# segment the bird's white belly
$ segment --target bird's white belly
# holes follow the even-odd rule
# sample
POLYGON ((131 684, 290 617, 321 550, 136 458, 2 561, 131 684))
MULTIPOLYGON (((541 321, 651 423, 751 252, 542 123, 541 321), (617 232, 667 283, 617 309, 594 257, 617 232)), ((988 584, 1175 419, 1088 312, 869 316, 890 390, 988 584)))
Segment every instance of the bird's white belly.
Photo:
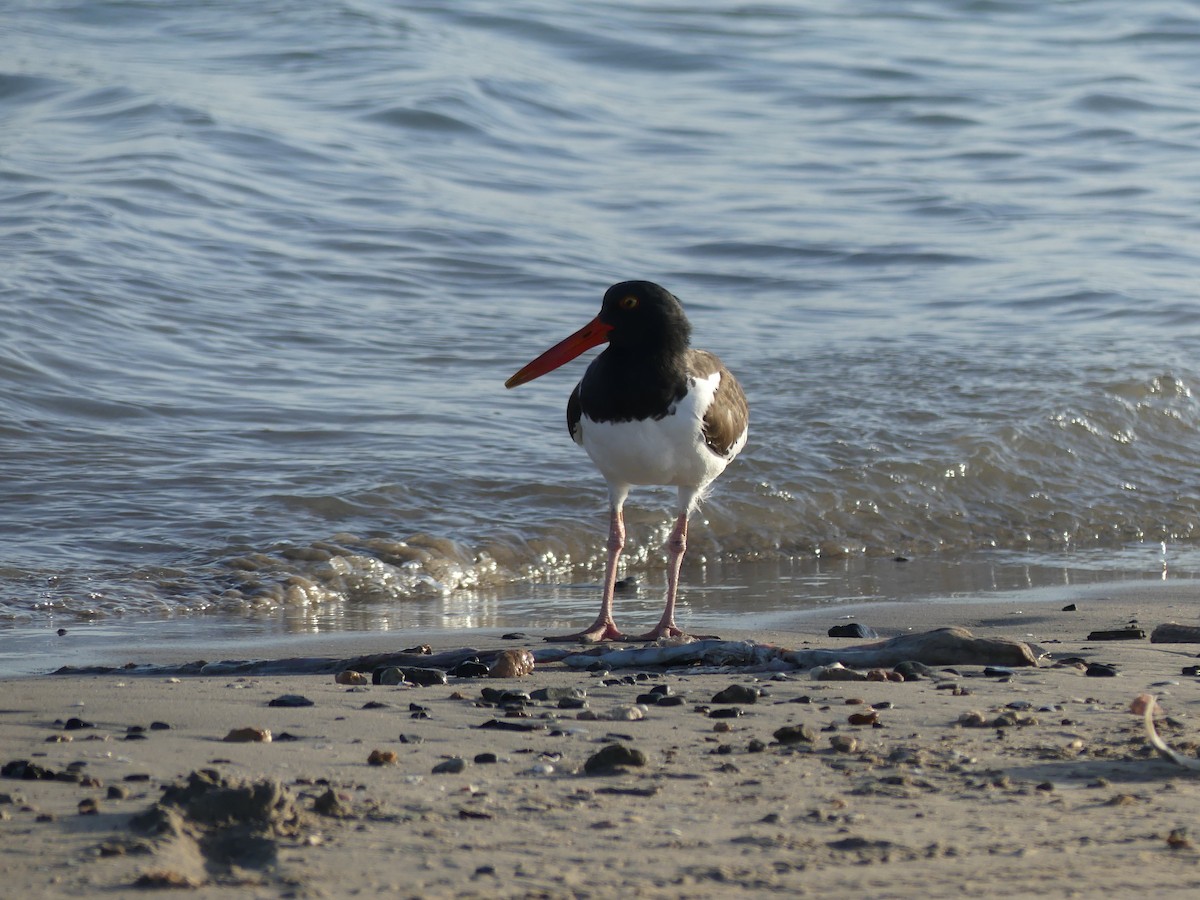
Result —
POLYGON ((623 422, 596 422, 585 415, 581 418, 579 441, 608 481, 628 485, 666 485, 702 487, 717 477, 729 462, 714 453, 705 444, 702 437, 702 411, 711 401, 716 379, 692 384, 691 388, 672 413, 661 418, 623 422))

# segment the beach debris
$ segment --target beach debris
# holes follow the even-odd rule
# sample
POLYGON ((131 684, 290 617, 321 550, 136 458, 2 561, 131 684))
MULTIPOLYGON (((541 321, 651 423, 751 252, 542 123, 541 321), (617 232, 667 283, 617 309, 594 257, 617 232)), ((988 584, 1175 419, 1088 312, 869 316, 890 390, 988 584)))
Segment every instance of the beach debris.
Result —
POLYGON ((1118 673, 1115 665, 1095 662, 1089 662, 1084 673, 1086 677, 1116 677, 1118 673))
POLYGON ((1152 630, 1150 637, 1150 643, 1200 643, 1200 626, 1186 625, 1175 623, 1163 623, 1152 630))
POLYGON ((349 669, 339 672, 335 677, 335 682, 338 684, 354 686, 362 686, 371 684, 371 677, 364 673, 349 669))
POLYGON ((406 666, 404 667, 386 667, 373 671, 372 677, 373 683, 384 684, 399 684, 403 682, 408 682, 420 686, 446 685, 448 682, 446 673, 440 669, 423 666, 406 666))
POLYGON ((879 719, 877 710, 872 709, 871 711, 851 714, 848 718, 849 724, 857 726, 872 726, 878 723, 879 719))
POLYGON ((1157 704, 1156 698, 1152 694, 1145 693, 1137 696, 1131 703, 1130 712, 1142 715, 1147 737, 1151 745, 1160 755, 1179 766, 1190 771, 1200 771, 1200 759, 1187 757, 1170 747, 1158 734, 1154 721, 1154 715, 1157 704))
POLYGON ((451 668, 447 671, 447 675, 460 678, 474 678, 487 677, 489 673, 489 667, 477 659, 466 660, 451 668))
POLYGON ((512 678, 521 677, 531 674, 534 670, 535 662, 533 654, 527 649, 503 650, 487 672, 489 678, 512 678))
POLYGON ((367 761, 368 765, 376 766, 395 765, 398 759, 396 752, 391 750, 385 750, 373 749, 368 756, 367 761))
POLYGON ((1107 641, 1144 639, 1147 636, 1144 630, 1133 625, 1129 625, 1121 629, 1103 630, 1090 632, 1087 637, 1087 641, 1107 641))
POLYGON ((593 755, 585 762, 584 770, 587 775, 602 775, 625 774, 629 767, 641 767, 646 765, 646 756, 641 750, 618 743, 611 743, 593 755))
POLYGON ((267 743, 272 741, 272 733, 269 729, 252 727, 232 728, 222 740, 231 743, 267 743))

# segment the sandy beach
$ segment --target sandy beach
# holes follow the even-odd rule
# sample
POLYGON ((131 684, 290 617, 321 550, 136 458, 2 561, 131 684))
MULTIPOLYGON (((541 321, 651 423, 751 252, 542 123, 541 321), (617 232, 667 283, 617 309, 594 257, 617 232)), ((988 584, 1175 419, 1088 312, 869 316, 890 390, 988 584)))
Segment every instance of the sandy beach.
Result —
MULTIPOLYGON (((1200 798, 1200 777, 1158 756, 1129 705, 1139 693, 1153 693, 1165 711, 1160 732, 1187 757, 1195 756, 1200 727, 1196 718, 1198 645, 1088 640, 1093 631, 1195 622, 1195 589, 1178 582, 1083 589, 1076 597, 980 603, 880 604, 808 614, 787 631, 721 635, 792 648, 861 646, 863 640, 829 638, 828 628, 853 620, 887 636, 962 625, 977 636, 1028 642, 1041 656, 1041 666, 986 670, 983 664, 946 665, 905 681, 815 681, 809 672, 690 671, 647 667, 588 672, 549 662, 522 678, 457 678, 431 686, 339 684, 331 675, 55 675, 5 680, 0 714, 0 858, 7 896, 136 896, 173 886, 194 897, 706 897, 779 894, 838 897, 1193 896, 1200 885, 1200 832, 1189 833, 1200 798), (232 729, 269 729, 272 741, 226 742, 232 729), (312 705, 270 706, 285 695, 299 695, 312 705), (616 771, 594 772, 611 753, 621 753, 616 771), (526 693, 530 700, 500 699, 490 691, 526 693), (648 694, 683 698, 651 703, 648 694)), ((514 641, 489 632, 431 637, 432 649, 538 647, 537 634, 514 641)), ((402 648, 381 634, 347 654, 402 648)), ((329 648, 314 639, 304 653, 318 656, 329 648)))

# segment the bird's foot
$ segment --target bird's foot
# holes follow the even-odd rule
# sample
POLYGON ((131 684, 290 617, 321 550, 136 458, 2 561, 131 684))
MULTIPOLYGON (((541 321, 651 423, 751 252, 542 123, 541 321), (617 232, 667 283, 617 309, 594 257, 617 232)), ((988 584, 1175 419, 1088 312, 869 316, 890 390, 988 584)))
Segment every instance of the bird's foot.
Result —
POLYGON ((631 640, 610 620, 599 620, 583 631, 567 635, 553 636, 548 636, 543 639, 547 642, 566 642, 590 644, 611 641, 626 641, 631 640))
POLYGON ((673 623, 668 623, 665 625, 661 624, 645 634, 624 638, 630 642, 654 642, 665 639, 684 643, 702 640, 720 640, 719 636, 713 635, 694 635, 685 632, 673 623))

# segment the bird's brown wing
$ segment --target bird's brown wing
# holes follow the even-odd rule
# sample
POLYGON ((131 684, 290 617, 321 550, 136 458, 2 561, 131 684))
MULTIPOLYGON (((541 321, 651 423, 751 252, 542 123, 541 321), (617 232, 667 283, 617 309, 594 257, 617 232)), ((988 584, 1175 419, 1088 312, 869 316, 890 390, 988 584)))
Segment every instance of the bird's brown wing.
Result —
POLYGON ((702 432, 706 445, 715 453, 723 457, 729 457, 739 449, 748 429, 748 404, 741 386, 733 375, 715 355, 701 350, 695 350, 690 354, 689 363, 690 374, 699 378, 708 378, 715 374, 720 376, 713 401, 705 413, 702 428, 702 432))

